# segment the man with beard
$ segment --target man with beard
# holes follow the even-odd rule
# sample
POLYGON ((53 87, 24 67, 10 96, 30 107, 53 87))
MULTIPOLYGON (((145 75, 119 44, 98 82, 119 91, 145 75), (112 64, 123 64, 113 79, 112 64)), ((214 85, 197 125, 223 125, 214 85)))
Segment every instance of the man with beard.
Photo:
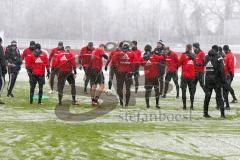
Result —
POLYGON ((129 50, 129 46, 128 44, 124 44, 122 49, 123 51, 118 53, 116 56, 114 62, 115 60, 118 64, 116 65, 117 67, 116 80, 117 78, 117 93, 119 97, 120 103, 120 104, 123 108, 124 105, 123 100, 123 89, 125 83, 126 93, 126 98, 125 107, 128 107, 129 102, 131 93, 130 88, 131 90, 131 86, 133 83, 132 77, 134 68, 133 63, 134 58, 134 54, 130 51, 129 50))
MULTIPOLYGON (((161 97, 163 93, 164 81, 165 69, 166 65, 165 62, 165 58, 163 61, 162 59, 158 65, 159 71, 160 75, 159 73, 160 88, 160 95, 161 97)), ((157 42, 157 46, 154 50, 155 54, 164 56, 164 45, 162 40, 160 40, 157 42)))
POLYGON ((158 65, 159 61, 163 60, 165 58, 162 56, 156 55, 153 51, 152 53, 152 48, 150 45, 146 45, 144 49, 145 51, 142 62, 143 67, 144 66, 145 84, 145 99, 147 107, 148 108, 150 108, 149 97, 150 99, 151 93, 153 87, 155 91, 156 104, 156 108, 160 109, 159 102, 159 82, 158 78, 159 76, 158 65))
POLYGON ((91 67, 90 82, 92 87, 91 92, 92 102, 92 106, 95 106, 99 104, 99 101, 98 101, 103 91, 105 86, 104 85, 104 81, 105 81, 102 69, 103 65, 103 58, 107 60, 108 58, 108 57, 105 53, 106 46, 103 44, 101 44, 98 48, 93 51, 91 58, 91 67), (98 86, 99 84, 99 88, 97 88, 98 86))
MULTIPOLYGON (((2 45, 2 39, 0 36, 0 97, 1 98, 2 92, 5 85, 5 75, 7 72, 6 66, 6 62, 4 52, 2 45)), ((0 98, 0 100, 0 104, 6 104, 1 100, 0 98)))
POLYGON ((49 64, 51 67, 50 83, 49 81, 50 85, 50 89, 51 89, 49 93, 52 94, 53 94, 54 80, 55 76, 59 73, 56 72, 58 71, 56 62, 56 58, 58 54, 65 52, 64 48, 63 43, 61 40, 58 44, 58 47, 53 49, 52 50, 49 57, 49 64))
POLYGON ((30 77, 31 79, 30 73, 29 71, 31 70, 30 65, 30 58, 33 54, 35 47, 35 41, 31 41, 30 44, 29 48, 27 48, 24 50, 22 55, 21 56, 22 60, 25 60, 25 67, 27 71, 29 78, 29 83, 30 81, 30 77))
POLYGON ((187 87, 188 87, 190 95, 190 99, 191 103, 190 109, 192 110, 194 109, 193 105, 194 101, 194 92, 195 88, 194 83, 195 72, 194 63, 194 55, 192 52, 192 46, 193 45, 190 44, 186 45, 186 52, 182 53, 182 54, 179 61, 179 66, 182 66, 182 73, 181 82, 182 96, 183 106, 183 110, 186 110, 186 93, 187 87))
POLYGON ((77 101, 76 100, 76 91, 75 80, 77 73, 76 69, 75 56, 73 52, 71 52, 71 50, 70 46, 66 46, 65 48, 65 52, 60 53, 57 57, 56 60, 57 67, 58 71, 58 97, 59 105, 62 105, 63 91, 65 84, 65 83, 67 80, 71 87, 72 101, 72 105, 78 105, 77 101))
POLYGON ((41 105, 42 105, 43 86, 44 86, 45 82, 45 67, 47 70, 47 76, 49 79, 50 73, 49 66, 48 57, 46 53, 41 51, 41 46, 40 44, 36 44, 36 46, 33 55, 30 56, 29 61, 30 66, 29 73, 31 77, 30 80, 30 104, 33 104, 33 98, 36 85, 38 84, 39 89, 38 98, 38 104, 41 105))
POLYGON ((87 88, 90 78, 90 69, 91 71, 90 67, 91 61, 92 52, 94 51, 93 42, 89 42, 87 46, 82 48, 79 55, 79 62, 81 66, 80 67, 80 71, 82 68, 83 67, 85 74, 84 90, 84 93, 87 94, 87 88))
POLYGON ((204 62, 205 54, 200 48, 200 44, 198 43, 194 43, 193 45, 193 49, 195 54, 194 58, 195 74, 195 78, 194 82, 195 88, 194 94, 195 94, 197 86, 198 81, 203 90, 204 92, 204 82, 203 78, 204 74, 204 62))
POLYGON ((16 41, 12 41, 10 46, 9 46, 6 48, 5 57, 8 64, 8 68, 9 80, 7 91, 8 89, 7 96, 10 97, 14 97, 14 95, 12 93, 13 88, 14 88, 17 77, 21 68, 22 61, 21 58, 20 52, 18 48, 17 47, 17 43, 16 41))
POLYGON ((117 64, 115 60, 114 62, 114 59, 119 52, 121 52, 122 48, 123 42, 120 42, 117 48, 113 50, 110 52, 108 60, 105 66, 105 70, 106 72, 109 64, 110 66, 109 77, 108 88, 110 92, 112 87, 112 83, 115 73, 116 75, 116 70, 117 66, 116 66, 117 64))
MULTIPOLYGON (((231 85, 234 78, 234 71, 235 73, 234 66, 235 62, 234 61, 234 56, 230 49, 228 45, 224 45, 223 50, 225 54, 224 61, 224 70, 226 75, 227 81, 227 82, 232 89, 231 85)), ((229 90, 224 87, 223 93, 224 99, 227 105, 226 104, 226 109, 228 109, 229 111, 230 107, 228 102, 228 98, 229 90)), ((237 100, 234 93, 233 95, 233 99, 232 103, 237 103, 237 100)))
POLYGON ((217 52, 213 49, 211 50, 210 50, 204 60, 204 64, 206 68, 205 71, 205 78, 204 76, 205 82, 205 92, 204 107, 204 111, 203 116, 206 118, 210 118, 210 116, 208 113, 209 104, 211 97, 213 89, 214 90, 216 94, 217 105, 220 109, 222 118, 225 118, 224 108, 224 104, 221 91, 222 83, 224 83, 225 80, 226 82, 226 77, 224 71, 224 69, 223 58, 219 56, 217 52))
POLYGON ((166 69, 167 71, 165 79, 165 86, 163 98, 166 98, 167 90, 168 92, 169 83, 173 78, 174 83, 176 87, 176 91, 177 93, 176 98, 179 98, 179 92, 178 75, 178 65, 179 61, 178 56, 175 52, 171 51, 169 47, 165 47, 165 53, 166 69))
POLYGON ((138 48, 137 45, 137 41, 132 41, 132 50, 131 50, 134 55, 134 61, 133 59, 134 63, 133 61, 134 65, 133 63, 134 67, 134 73, 133 73, 135 84, 135 93, 139 92, 138 91, 139 83, 139 72, 140 62, 142 57, 142 53, 141 52, 138 48))

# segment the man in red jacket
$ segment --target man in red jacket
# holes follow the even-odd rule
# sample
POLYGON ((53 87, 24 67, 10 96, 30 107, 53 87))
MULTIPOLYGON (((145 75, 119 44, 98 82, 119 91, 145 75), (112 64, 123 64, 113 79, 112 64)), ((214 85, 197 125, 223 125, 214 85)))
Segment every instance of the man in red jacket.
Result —
POLYGON ((26 48, 23 52, 21 56, 22 60, 25 60, 25 67, 27 71, 29 78, 31 77, 29 74, 29 70, 31 70, 30 62, 30 58, 33 54, 35 47, 35 41, 31 41, 30 44, 29 48, 26 48))
POLYGON ((130 90, 133 83, 132 78, 134 67, 133 65, 134 55, 130 50, 129 52, 129 46, 128 44, 124 44, 122 49, 123 51, 118 53, 115 58, 115 61, 118 62, 117 67, 116 80, 117 78, 117 93, 119 97, 121 107, 122 105, 123 107, 123 88, 125 82, 126 92, 126 98, 125 107, 128 107, 129 102, 131 93, 130 90))
POLYGON ((134 65, 134 73, 133 73, 135 84, 135 93, 137 93, 139 85, 139 74, 140 76, 139 72, 140 62, 142 57, 142 53, 141 52, 138 48, 137 45, 137 41, 132 41, 132 50, 131 50, 134 55, 134 61, 133 59, 134 65))
POLYGON ((92 53, 91 60, 91 68, 90 81, 92 88, 91 93, 92 101, 92 105, 94 106, 99 104, 98 101, 100 96, 103 91, 105 86, 104 85, 104 80, 105 82, 104 76, 102 71, 103 63, 103 58, 107 60, 108 58, 109 57, 105 54, 105 50, 106 48, 104 44, 102 44, 98 47, 100 48, 95 49, 92 53), (99 85, 99 87, 97 90, 97 85, 99 85))
POLYGON ((87 93, 87 88, 90 78, 90 69, 91 71, 90 67, 91 61, 92 52, 94 51, 93 42, 89 42, 87 46, 82 48, 79 55, 79 62, 81 65, 80 69, 82 69, 82 67, 83 67, 85 74, 84 90, 84 93, 88 94, 87 93))
POLYGON ((159 98, 160 94, 159 89, 159 82, 158 78, 159 76, 159 72, 158 65, 159 61, 163 60, 165 58, 161 55, 157 55, 152 52, 152 48, 150 45, 146 45, 144 49, 145 51, 142 61, 142 65, 144 66, 145 84, 145 99, 147 107, 148 108, 150 108, 149 99, 153 87, 155 91, 156 104, 156 108, 160 109, 159 102, 159 98))
POLYGON ((56 58, 58 54, 65 52, 63 44, 64 43, 60 41, 58 44, 58 47, 53 49, 52 50, 49 57, 49 65, 51 65, 51 69, 50 82, 50 87, 51 89, 49 93, 52 94, 53 92, 54 83, 54 79, 57 74, 57 69, 56 58))
POLYGON ((179 66, 182 66, 182 70, 181 85, 182 93, 183 109, 186 110, 186 91, 187 87, 189 88, 190 96, 191 105, 190 109, 193 110, 194 96, 194 92, 195 88, 194 83, 195 72, 194 63, 194 56, 192 52, 192 45, 190 44, 189 43, 186 47, 186 52, 181 55, 179 62, 179 66))
POLYGON ((163 98, 166 98, 167 90, 168 92, 169 83, 171 80, 172 78, 176 87, 176 91, 177 93, 176 98, 179 98, 179 92, 178 75, 178 64, 179 62, 177 54, 175 52, 171 51, 169 47, 166 47, 165 49, 165 53, 166 69, 166 73, 167 71, 165 78, 165 86, 163 98))
POLYGON ((40 44, 36 44, 36 46, 34 52, 29 58, 29 67, 30 65, 29 71, 30 77, 31 75, 30 82, 30 104, 34 103, 33 102, 34 91, 37 83, 38 83, 39 88, 38 99, 38 104, 42 104, 43 86, 45 83, 45 67, 47 70, 47 76, 49 79, 50 74, 48 61, 48 57, 46 53, 41 51, 41 46, 40 44))
POLYGON ((114 62, 115 55, 116 55, 120 52, 121 52, 122 47, 123 43, 124 42, 120 42, 118 46, 119 47, 110 52, 108 60, 105 66, 105 71, 107 71, 107 68, 110 63, 109 79, 108 85, 109 89, 110 91, 112 87, 112 83, 115 73, 116 75, 116 66, 117 64, 115 60, 114 62))
MULTIPOLYGON (((195 73, 195 78, 194 82, 195 88, 196 90, 197 84, 199 81, 201 88, 202 86, 203 92, 204 90, 204 79, 203 81, 204 73, 204 61, 205 53, 200 49, 200 45, 199 43, 195 43, 193 44, 193 48, 195 55, 194 59, 195 73)), ((195 89, 194 93, 194 95, 196 91, 195 89)))
POLYGON ((72 105, 78 105, 77 101, 76 100, 76 92, 75 79, 77 74, 76 69, 75 56, 73 52, 71 50, 70 46, 66 46, 65 48, 65 52, 63 52, 57 55, 56 59, 56 63, 59 74, 58 75, 58 95, 59 105, 62 105, 63 91, 65 84, 66 80, 71 85, 72 103, 72 105))
MULTIPOLYGON (((225 54, 224 61, 224 70, 227 78, 227 82, 231 88, 231 84, 234 78, 235 69, 234 68, 234 64, 235 64, 234 60, 234 56, 230 49, 228 45, 224 45, 223 50, 225 54)), ((223 92, 224 100, 226 104, 226 109, 228 109, 229 111, 230 107, 228 102, 228 98, 229 90, 224 87, 223 88, 223 92)), ((233 95, 233 99, 232 103, 237 103, 237 99, 236 99, 235 95, 233 95)))

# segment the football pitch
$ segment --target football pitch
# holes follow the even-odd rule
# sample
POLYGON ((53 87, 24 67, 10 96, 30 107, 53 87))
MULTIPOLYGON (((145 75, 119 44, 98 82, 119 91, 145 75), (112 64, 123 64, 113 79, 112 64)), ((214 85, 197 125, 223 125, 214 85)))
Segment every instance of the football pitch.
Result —
MULTIPOLYGON (((28 101, 29 84, 24 78, 20 77, 14 90, 15 98, 6 98, 6 87, 2 98, 6 104, 0 106, 0 160, 29 159, 65 159, 83 160, 85 159, 102 160, 115 159, 113 160, 138 159, 154 160, 161 159, 230 159, 228 160, 240 159, 240 107, 239 103, 231 105, 231 110, 226 112, 227 119, 221 119, 219 111, 215 110, 216 105, 215 95, 213 92, 209 114, 213 117, 209 119, 202 118, 202 113, 204 94, 200 87, 198 88, 195 99, 195 107, 194 111, 183 111, 181 99, 175 99, 175 89, 168 94, 167 99, 160 99, 161 110, 154 108, 154 98, 152 98, 152 108, 146 110, 145 105, 144 98, 136 98, 137 104, 126 109, 117 106, 105 114, 101 114, 101 108, 97 111, 102 116, 89 115, 90 111, 94 109, 90 104, 90 98, 80 94, 77 98, 81 105, 76 107, 69 105, 69 110, 70 114, 62 118, 58 115, 59 111, 56 106, 57 102, 57 94, 48 95, 49 88, 46 84, 43 91, 48 98, 43 101, 44 105, 40 106, 36 104, 30 105, 28 101), (89 116, 89 120, 85 121, 75 118, 73 121, 72 116, 79 117, 77 116, 89 116), (88 112, 88 115, 83 114, 88 112)), ((233 84, 238 99, 240 99, 240 77, 236 77, 233 84)), ((71 95, 64 95, 64 99, 71 99, 71 95)), ((83 84, 82 79, 78 76, 79 80, 78 85, 83 84)))

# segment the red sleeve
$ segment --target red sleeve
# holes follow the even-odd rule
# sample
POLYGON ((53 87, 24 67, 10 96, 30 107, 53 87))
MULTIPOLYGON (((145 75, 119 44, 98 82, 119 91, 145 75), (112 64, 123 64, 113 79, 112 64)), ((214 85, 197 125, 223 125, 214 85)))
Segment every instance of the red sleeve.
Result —
POLYGON ((49 60, 49 64, 47 65, 50 65, 52 59, 55 51, 55 49, 52 49, 51 53, 50 51, 49 60))
POLYGON ((84 51, 84 48, 82 48, 79 53, 79 58, 80 62, 82 59, 82 55, 84 51))
POLYGON ((21 57, 22 60, 24 60, 27 54, 27 50, 25 49, 22 54, 21 57))
POLYGON ((175 52, 174 54, 174 57, 176 65, 177 64, 179 64, 179 61, 178 56, 175 52))
POLYGON ((33 56, 32 54, 29 58, 29 63, 30 61, 29 66, 31 68, 32 68, 33 62, 33 56))
POLYGON ((182 54, 179 61, 178 65, 179 67, 182 66, 184 59, 184 55, 182 54))
POLYGON ((49 69, 49 62, 48 57, 46 53, 44 53, 45 61, 46 69, 49 69))
POLYGON ((228 59, 228 68, 230 72, 234 75, 234 56, 229 56, 228 59))

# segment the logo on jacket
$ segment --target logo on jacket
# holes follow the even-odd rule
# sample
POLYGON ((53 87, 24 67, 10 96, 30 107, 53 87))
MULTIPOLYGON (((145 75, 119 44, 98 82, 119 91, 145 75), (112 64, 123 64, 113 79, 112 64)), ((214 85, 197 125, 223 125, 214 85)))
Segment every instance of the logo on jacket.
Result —
POLYGON ((128 55, 127 54, 123 54, 125 55, 120 59, 127 60, 129 60, 130 59, 128 55))
POLYGON ((189 60, 187 64, 192 65, 194 64, 192 60, 189 60))
POLYGON ((35 61, 35 63, 43 63, 43 62, 39 56, 35 61))
POLYGON ((60 60, 63 61, 67 61, 67 59, 65 55, 63 57, 62 56, 60 60))

